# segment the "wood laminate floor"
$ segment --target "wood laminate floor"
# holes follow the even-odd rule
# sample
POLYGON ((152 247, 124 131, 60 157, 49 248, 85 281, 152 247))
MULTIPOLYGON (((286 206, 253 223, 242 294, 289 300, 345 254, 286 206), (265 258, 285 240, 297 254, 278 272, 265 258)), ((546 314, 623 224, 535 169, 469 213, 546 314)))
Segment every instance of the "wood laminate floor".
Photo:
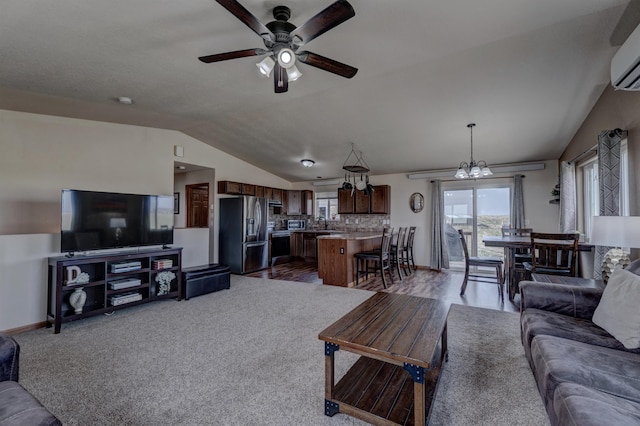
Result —
MULTIPOLYGON (((463 272, 444 270, 440 272, 431 270, 420 269, 399 281, 395 272, 394 277, 394 284, 390 283, 387 275, 388 288, 384 289, 381 277, 370 274, 368 281, 361 280, 357 288, 374 291, 382 291, 444 300, 446 302, 513 312, 519 312, 519 299, 517 295, 514 303, 510 302, 506 294, 504 303, 501 302, 497 284, 469 281, 464 296, 459 296, 460 288, 464 276, 463 272)), ((322 284, 322 280, 318 278, 316 263, 296 260, 270 267, 264 270, 248 274, 245 276, 263 278, 276 279, 313 284, 322 284)))

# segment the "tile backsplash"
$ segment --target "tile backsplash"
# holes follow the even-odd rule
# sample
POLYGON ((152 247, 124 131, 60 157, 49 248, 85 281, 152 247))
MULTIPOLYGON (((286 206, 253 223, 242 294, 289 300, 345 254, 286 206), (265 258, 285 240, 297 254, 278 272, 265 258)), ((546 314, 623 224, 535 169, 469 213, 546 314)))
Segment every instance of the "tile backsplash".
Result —
MULTIPOLYGON (((358 214, 342 214, 339 221, 327 221, 327 229, 355 232, 358 231, 376 231, 380 230, 386 225, 390 224, 390 216, 377 214, 376 215, 358 214)), ((303 219, 307 221, 306 229, 325 229, 325 220, 317 220, 313 216, 303 215, 288 216, 288 215, 275 215, 269 216, 269 220, 275 222, 276 229, 286 229, 286 221, 290 219, 303 219)))

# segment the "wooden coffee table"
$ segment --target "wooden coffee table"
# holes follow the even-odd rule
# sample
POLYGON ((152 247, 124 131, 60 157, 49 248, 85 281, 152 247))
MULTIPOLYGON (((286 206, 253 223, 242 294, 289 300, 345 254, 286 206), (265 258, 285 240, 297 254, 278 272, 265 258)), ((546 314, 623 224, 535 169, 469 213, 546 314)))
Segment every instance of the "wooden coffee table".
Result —
POLYGON ((423 425, 427 423, 443 363, 447 358, 447 318, 450 305, 442 301, 398 294, 378 292, 321 332, 318 339, 325 341, 325 413, 328 417, 342 412, 373 424, 386 425, 396 424, 423 425), (339 349, 362 355, 338 383, 334 383, 334 355, 339 349))

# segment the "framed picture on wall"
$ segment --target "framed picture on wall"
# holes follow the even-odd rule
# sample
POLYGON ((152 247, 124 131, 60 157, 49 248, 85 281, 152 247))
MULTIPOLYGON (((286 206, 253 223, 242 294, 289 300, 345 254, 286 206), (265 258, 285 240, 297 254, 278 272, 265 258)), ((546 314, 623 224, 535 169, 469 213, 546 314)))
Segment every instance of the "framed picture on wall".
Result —
POLYGON ((175 192, 174 195, 174 214, 179 214, 179 210, 180 204, 179 205, 180 194, 179 192, 175 192))

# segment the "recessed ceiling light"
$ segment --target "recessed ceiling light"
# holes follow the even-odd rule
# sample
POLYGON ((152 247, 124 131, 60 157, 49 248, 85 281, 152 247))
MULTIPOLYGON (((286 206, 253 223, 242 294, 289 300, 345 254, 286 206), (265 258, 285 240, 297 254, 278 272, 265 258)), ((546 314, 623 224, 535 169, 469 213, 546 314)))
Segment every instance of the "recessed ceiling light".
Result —
POLYGON ((180 165, 175 167, 179 170, 185 170, 186 168, 186 166, 180 165))
POLYGON ((316 162, 310 159, 303 159, 302 161, 301 159, 301 164, 306 167, 312 167, 315 163, 316 162))
POLYGON ((133 104, 133 100, 131 98, 122 96, 117 98, 118 102, 123 103, 121 104, 129 105, 133 104))

